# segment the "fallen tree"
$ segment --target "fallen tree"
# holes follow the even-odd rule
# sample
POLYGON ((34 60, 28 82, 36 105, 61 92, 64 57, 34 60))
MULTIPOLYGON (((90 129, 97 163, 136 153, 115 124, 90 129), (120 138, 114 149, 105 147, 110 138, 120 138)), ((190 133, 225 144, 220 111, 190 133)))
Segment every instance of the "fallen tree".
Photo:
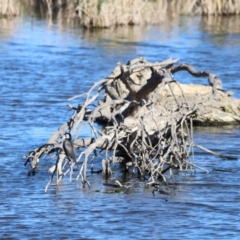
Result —
MULTIPOLYGON (((131 171, 146 181, 147 185, 156 186, 160 183, 167 180, 165 174, 173 169, 190 169, 196 168, 206 171, 194 163, 193 154, 193 148, 197 147, 207 152, 225 158, 234 159, 234 157, 222 155, 211 151, 201 146, 193 144, 193 123, 214 124, 236 123, 240 122, 239 101, 231 97, 232 92, 226 93, 222 88, 221 80, 215 75, 207 71, 198 71, 190 65, 186 64, 177 65, 178 59, 168 59, 161 62, 151 63, 140 57, 130 61, 126 64, 119 63, 108 77, 97 82, 90 88, 88 92, 74 97, 70 100, 85 96, 85 101, 75 107, 67 105, 74 111, 68 122, 64 124, 54 133, 50 137, 47 143, 30 152, 25 158, 27 159, 25 165, 29 164, 30 168, 29 175, 35 175, 40 159, 45 155, 55 154, 55 163, 49 170, 51 177, 45 189, 45 192, 55 178, 57 187, 64 176, 68 174, 73 178, 73 169, 78 169, 76 179, 81 179, 83 188, 87 184, 90 188, 90 184, 87 178, 87 173, 101 172, 105 177, 110 178, 112 173, 111 163, 120 163, 124 171, 131 171), (193 85, 187 85, 181 84, 174 78, 174 74, 181 71, 186 71, 194 77, 207 77, 209 86, 193 85), (73 144, 75 148, 80 150, 77 157, 73 154, 69 156, 63 145, 66 133, 74 136, 73 144), (93 169, 93 163, 104 150, 106 158, 102 160, 102 169, 98 171, 93 169), (89 138, 80 138, 81 130, 88 125, 92 129, 89 138), (99 130, 95 122, 103 124, 103 130, 99 130), (105 99, 99 99, 103 91, 105 99)), ((117 180, 117 186, 126 187, 117 180)))

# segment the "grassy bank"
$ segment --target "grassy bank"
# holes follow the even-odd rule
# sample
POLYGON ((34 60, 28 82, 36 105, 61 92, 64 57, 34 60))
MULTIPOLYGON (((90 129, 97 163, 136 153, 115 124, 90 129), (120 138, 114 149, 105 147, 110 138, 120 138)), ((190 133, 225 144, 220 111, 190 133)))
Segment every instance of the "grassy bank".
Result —
POLYGON ((0 15, 11 16, 20 15, 22 6, 28 6, 29 9, 37 11, 38 10, 51 17, 58 12, 63 10, 67 12, 68 18, 77 18, 84 27, 108 27, 122 25, 156 24, 160 22, 165 18, 166 14, 179 15, 177 14, 186 15, 231 15, 240 13, 240 0, 160 0, 85 0, 0 0, 0 15))

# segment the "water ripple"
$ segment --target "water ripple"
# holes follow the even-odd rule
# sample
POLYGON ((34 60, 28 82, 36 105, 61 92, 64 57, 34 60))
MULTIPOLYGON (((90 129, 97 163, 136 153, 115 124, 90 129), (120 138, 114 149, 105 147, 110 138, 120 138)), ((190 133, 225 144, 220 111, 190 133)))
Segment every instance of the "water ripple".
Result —
MULTIPOLYGON (((4 27, 4 36, 0 41, 1 54, 0 63, 1 80, 0 85, 1 103, 0 124, 2 132, 0 139, 0 167, 1 171, 0 186, 0 239, 7 239, 110 239, 234 239, 238 238, 240 230, 239 222, 240 214, 239 174, 240 168, 239 161, 226 161, 197 150, 195 154, 195 162, 208 170, 209 174, 199 172, 176 172, 168 185, 163 187, 163 191, 153 195, 152 190, 144 187, 144 183, 139 183, 137 179, 127 178, 136 188, 127 193, 115 190, 103 185, 101 175, 89 175, 93 189, 81 189, 81 183, 74 180, 70 183, 68 177, 64 180, 57 195, 53 185, 45 195, 44 188, 49 178, 47 169, 54 164, 47 158, 41 161, 39 170, 34 177, 27 177, 28 168, 23 167, 25 160, 21 158, 29 151, 46 142, 49 136, 70 116, 71 112, 66 106, 68 98, 86 91, 96 81, 108 75, 119 60, 124 63, 140 54, 150 61, 159 61, 170 57, 177 58, 194 65, 197 69, 209 70, 221 76, 225 90, 234 90, 236 98, 240 96, 238 83, 240 51, 239 32, 224 37, 218 33, 212 33, 209 23, 203 22, 198 18, 183 18, 178 21, 160 26, 125 29, 104 30, 93 32, 84 32, 76 28, 60 30, 57 25, 46 26, 44 20, 33 19, 32 23, 26 18, 22 24, 17 24, 15 31, 12 24, 9 28, 4 27)), ((239 128, 224 127, 226 128, 196 128, 194 134, 195 142, 224 154, 232 154, 239 157, 239 128)), ((188 83, 193 81, 192 77, 183 73, 175 76, 182 82, 188 83)), ((198 83, 208 84, 206 79, 198 79, 198 83)), ((113 177, 124 180, 120 172, 113 177)), ((83 135, 89 134, 87 129, 83 135)), ((100 167, 100 159, 96 165, 100 167)), ((79 100, 70 103, 77 104, 79 100)))

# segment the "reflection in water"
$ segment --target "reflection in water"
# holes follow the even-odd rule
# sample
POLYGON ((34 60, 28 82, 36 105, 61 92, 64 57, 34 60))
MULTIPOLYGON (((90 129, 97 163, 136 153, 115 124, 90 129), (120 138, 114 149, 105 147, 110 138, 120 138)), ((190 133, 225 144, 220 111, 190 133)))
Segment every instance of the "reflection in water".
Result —
POLYGON ((8 39, 10 37, 14 34, 15 34, 19 27, 22 27, 24 19, 23 18, 19 18, 15 17, 17 18, 12 18, 8 19, 4 18, 0 18, 0 40, 8 39))
POLYGON ((202 17, 202 21, 201 25, 203 30, 209 33, 214 34, 236 34, 240 33, 240 16, 238 15, 236 16, 221 16, 223 17, 218 16, 214 16, 202 17))
MULTIPOLYGON (((168 15, 159 25, 150 26, 152 25, 142 26, 119 27, 111 29, 102 29, 86 30, 82 29, 77 20, 72 18, 67 18, 68 15, 64 9, 60 9, 56 15, 52 19, 45 16, 46 24, 50 30, 52 27, 60 32, 68 32, 72 28, 79 28, 79 34, 81 35, 93 44, 98 44, 105 43, 105 41, 111 41, 114 47, 119 48, 118 47, 122 48, 123 46, 131 48, 134 44, 142 40, 155 40, 163 42, 167 42, 170 39, 174 39, 183 33, 190 33, 194 31, 198 31, 199 26, 202 31, 212 35, 213 40, 213 44, 219 45, 226 44, 240 45, 240 40, 238 36, 235 37, 231 35, 231 39, 227 38, 229 34, 237 34, 240 33, 240 16, 230 16, 226 17, 212 16, 194 17, 196 18, 174 16, 168 15), (152 31, 154 26, 159 32, 152 31), (181 28, 181 34, 179 31, 181 28)), ((0 34, 0 38, 5 38, 10 34, 17 30, 23 23, 24 18, 20 17, 8 19, 4 18, 0 18, 0 26, 1 30, 0 34)), ((34 28, 35 23, 42 14, 38 12, 34 11, 31 19, 32 25, 34 28)))
POLYGON ((220 47, 227 44, 227 45, 231 47, 238 46, 240 45, 240 38, 238 35, 240 32, 240 16, 235 16, 221 17, 214 16, 210 17, 203 17, 202 20, 201 25, 201 29, 205 32, 212 35, 209 37, 211 38, 211 42, 215 45, 220 47))

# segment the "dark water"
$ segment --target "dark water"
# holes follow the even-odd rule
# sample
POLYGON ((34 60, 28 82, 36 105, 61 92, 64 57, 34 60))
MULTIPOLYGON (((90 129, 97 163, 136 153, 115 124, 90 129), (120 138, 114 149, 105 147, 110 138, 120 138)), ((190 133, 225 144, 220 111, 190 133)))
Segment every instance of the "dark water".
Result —
MULTIPOLYGON (((46 159, 41 162, 39 172, 33 177, 27 177, 28 168, 24 167, 23 155, 44 143, 48 138, 60 125, 68 120, 71 112, 66 106, 68 98, 86 91, 96 81, 108 75, 119 61, 124 63, 137 56, 143 56, 150 61, 159 61, 171 57, 192 64, 199 70, 208 70, 222 77, 224 89, 234 91, 234 96, 240 98, 240 64, 240 18, 189 18, 173 19, 154 27, 119 28, 112 30, 85 31, 53 21, 51 25, 46 20, 25 18, 13 20, 0 19, 0 126, 1 130, 0 145, 0 239, 7 239, 215 239, 240 239, 240 161, 229 161, 195 150, 195 163, 208 170, 209 174, 200 171, 179 173, 174 175, 168 186, 162 186, 170 195, 156 193, 154 197, 149 189, 145 188, 144 183, 131 179, 129 180, 137 186, 129 192, 117 191, 101 184, 102 178, 98 175, 89 176, 93 189, 81 189, 81 183, 64 179, 57 196, 51 187, 48 193, 44 193, 44 188, 49 178, 47 171, 49 163, 46 159)), ((239 128, 227 126, 219 128, 195 128, 195 142, 223 154, 232 154, 240 158, 239 128)), ((207 79, 195 79, 184 73, 175 76, 181 82, 207 84, 207 79)), ((121 174, 115 174, 112 179, 124 180, 121 174)), ((72 101, 73 106, 78 101, 72 101)))

